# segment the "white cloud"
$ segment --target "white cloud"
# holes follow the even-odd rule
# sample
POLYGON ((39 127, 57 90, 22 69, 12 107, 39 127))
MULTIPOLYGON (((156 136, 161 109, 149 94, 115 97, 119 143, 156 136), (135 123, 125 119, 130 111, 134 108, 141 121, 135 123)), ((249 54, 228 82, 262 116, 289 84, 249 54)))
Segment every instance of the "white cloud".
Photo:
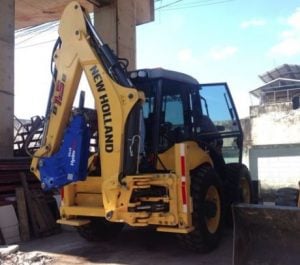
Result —
POLYGON ((245 29, 251 27, 257 27, 264 26, 266 23, 267 22, 263 19, 257 19, 255 18, 250 20, 244 21, 240 24, 241 29, 242 28, 245 29))
POLYGON ((286 24, 289 28, 280 33, 280 41, 276 44, 269 50, 268 55, 273 56, 271 57, 279 56, 283 56, 288 57, 293 56, 300 55, 300 8, 297 8, 294 13, 285 20, 286 24))
POLYGON ((292 56, 299 55, 300 53, 300 37, 287 37, 289 38, 285 38, 277 44, 270 49, 269 54, 269 55, 274 56, 292 56))
POLYGON ((191 61, 192 57, 192 51, 189 49, 183 49, 179 51, 177 55, 178 59, 183 62, 187 62, 191 61))
POLYGON ((287 23, 291 26, 296 29, 300 29, 300 8, 297 8, 295 12, 287 19, 287 23))
POLYGON ((210 52, 211 57, 215 60, 223 60, 227 59, 231 57, 236 53, 238 49, 236 47, 232 46, 224 46, 226 47, 216 48, 212 48, 210 52))

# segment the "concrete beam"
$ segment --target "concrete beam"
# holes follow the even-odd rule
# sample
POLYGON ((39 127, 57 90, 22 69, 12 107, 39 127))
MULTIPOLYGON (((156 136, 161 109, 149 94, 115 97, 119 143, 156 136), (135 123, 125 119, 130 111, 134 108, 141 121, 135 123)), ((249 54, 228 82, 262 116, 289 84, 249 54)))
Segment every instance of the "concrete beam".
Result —
MULTIPOLYGON (((15 0, 15 28, 18 29, 37 25, 51 21, 58 20, 61 16, 61 14, 67 4, 73 0, 25 0, 15 0)), ((140 25, 154 20, 154 0, 136 0, 136 25, 140 25)), ((94 3, 96 7, 100 7, 107 5, 113 5, 115 0, 76 0, 89 12, 94 12, 94 3)), ((122 0, 123 4, 127 4, 128 1, 122 0)))
POLYGON ((0 0, 0 48, 1 46, 0 53, 0 157, 13 157, 13 136, 14 128, 13 124, 14 106, 14 19, 15 19, 14 15, 15 1, 13 0, 0 0))
POLYGON ((144 24, 149 22, 154 21, 154 0, 137 0, 136 3, 136 25, 139 25, 144 24))
MULTIPOLYGON (((15 0, 16 4, 15 5, 15 25, 16 29, 19 29, 27 27, 36 26, 40 24, 60 19, 62 12, 67 4, 71 2, 71 0, 26 0, 28 1, 20 0, 15 0)), ((88 12, 93 12, 93 4, 86 0, 77 0, 88 12)))

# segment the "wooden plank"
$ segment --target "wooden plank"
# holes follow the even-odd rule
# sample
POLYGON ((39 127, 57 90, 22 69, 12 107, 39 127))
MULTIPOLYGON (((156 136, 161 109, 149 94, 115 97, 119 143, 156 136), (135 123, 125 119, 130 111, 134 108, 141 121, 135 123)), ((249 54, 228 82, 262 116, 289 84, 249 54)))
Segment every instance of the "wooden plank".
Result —
POLYGON ((42 236, 53 234, 59 231, 59 227, 56 223, 50 209, 48 204, 45 198, 45 194, 40 190, 29 190, 28 183, 27 183, 25 174, 21 172, 21 179, 24 190, 27 203, 28 210, 29 212, 30 222, 32 226, 34 235, 37 237, 42 236))
POLYGON ((28 216, 26 204, 24 188, 20 187, 19 187, 17 188, 16 189, 16 195, 17 205, 19 224, 20 232, 20 236, 22 241, 28 241, 30 238, 30 230, 28 216))
POLYGON ((5 245, 6 243, 2 233, 1 228, 0 229, 0 245, 5 245))
MULTIPOLYGON (((2 201, 0 199, 0 206, 12 205, 14 204, 10 201, 4 201, 6 200, 2 201)), ((14 196, 14 195, 15 194, 11 195, 14 196)))
POLYGON ((24 189, 26 201, 29 213, 29 215, 33 231, 34 236, 38 236, 39 234, 39 229, 37 221, 35 217, 35 213, 33 208, 34 206, 30 192, 27 181, 26 182, 26 177, 25 173, 21 172, 20 175, 22 185, 24 189))
MULTIPOLYGON (((20 181, 19 173, 17 172, 12 172, 14 171, 8 172, 1 172, 0 170, 0 184, 18 183, 21 184, 20 181)), ((33 175, 29 174, 27 175, 26 173, 27 177, 27 182, 31 182, 40 183, 37 178, 36 179, 33 175)), ((20 171, 22 171, 21 169, 20 171)))
MULTIPOLYGON (((1 184, 0 187, 0 193, 14 193, 16 187, 20 185, 19 184, 9 185, 5 185, 1 184)), ((40 184, 38 183, 34 183, 29 185, 28 184, 26 184, 32 188, 39 188, 40 186, 40 184)))
POLYGON ((32 195, 34 204, 34 208, 36 216, 40 229, 40 233, 44 234, 52 230, 56 225, 56 223, 51 212, 47 203, 45 200, 45 197, 43 193, 39 191, 32 191, 32 195))
POLYGON ((43 234, 43 232, 47 231, 48 228, 47 221, 46 221, 44 216, 43 215, 43 211, 42 209, 37 202, 33 199, 32 202, 32 207, 36 222, 37 223, 38 231, 39 236, 43 234))

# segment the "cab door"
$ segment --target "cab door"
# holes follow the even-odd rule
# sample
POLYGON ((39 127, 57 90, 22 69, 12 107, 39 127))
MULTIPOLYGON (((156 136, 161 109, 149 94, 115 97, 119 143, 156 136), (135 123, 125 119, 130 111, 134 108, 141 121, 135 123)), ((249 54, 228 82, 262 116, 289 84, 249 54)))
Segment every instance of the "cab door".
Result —
POLYGON ((213 83, 211 84, 201 84, 198 89, 198 93, 197 97, 199 108, 198 120, 196 128, 196 133, 198 138, 211 140, 216 139, 222 139, 222 153, 226 163, 241 162, 242 152, 243 135, 242 130, 236 109, 227 83, 213 83))

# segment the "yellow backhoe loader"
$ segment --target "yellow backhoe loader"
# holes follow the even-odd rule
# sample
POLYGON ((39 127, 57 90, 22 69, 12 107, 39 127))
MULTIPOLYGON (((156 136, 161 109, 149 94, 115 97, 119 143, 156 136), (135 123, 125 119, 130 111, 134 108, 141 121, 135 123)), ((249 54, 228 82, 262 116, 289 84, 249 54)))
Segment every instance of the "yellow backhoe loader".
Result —
POLYGON ((126 68, 127 60, 119 59, 97 34, 87 14, 77 2, 71 2, 65 9, 62 15, 59 28, 59 37, 53 50, 52 59, 52 82, 45 120, 44 135, 40 147, 33 155, 31 170, 40 180, 44 190, 60 189, 62 198, 58 223, 77 227, 79 234, 89 240, 99 240, 113 238, 120 232, 124 224, 136 227, 150 226, 161 232, 176 233, 183 244, 199 252, 208 252, 215 248, 219 243, 223 221, 230 218, 230 205, 234 202, 250 202, 252 196, 249 170, 241 163, 243 135, 238 116, 227 83, 199 84, 197 80, 185 74, 162 69, 145 69, 127 72, 126 68), (95 101, 95 110, 84 108, 84 94, 81 94, 78 108, 73 106, 82 72, 85 73, 95 101))

